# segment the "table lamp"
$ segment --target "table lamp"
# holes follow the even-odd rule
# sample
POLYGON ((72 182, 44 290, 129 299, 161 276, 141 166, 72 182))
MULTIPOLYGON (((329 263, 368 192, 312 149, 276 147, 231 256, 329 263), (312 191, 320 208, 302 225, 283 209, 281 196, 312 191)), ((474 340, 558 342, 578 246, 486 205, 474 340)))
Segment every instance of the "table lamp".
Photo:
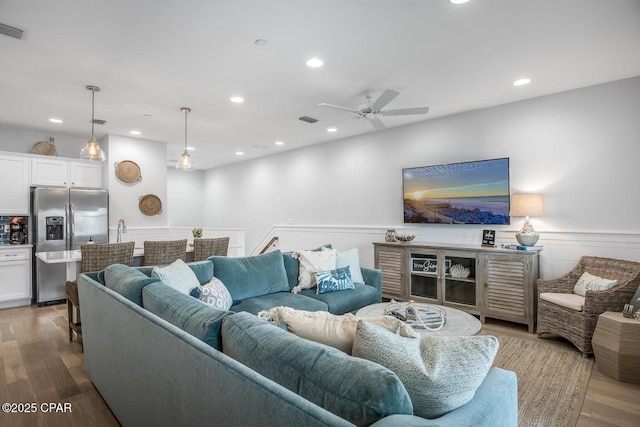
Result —
POLYGON ((510 214, 512 216, 525 216, 526 218, 525 222, 521 230, 516 234, 516 238, 519 243, 524 246, 531 246, 535 245, 539 238, 539 234, 534 230, 529 220, 529 216, 542 216, 544 212, 543 195, 539 193, 523 193, 519 194, 513 194, 511 199, 510 214))

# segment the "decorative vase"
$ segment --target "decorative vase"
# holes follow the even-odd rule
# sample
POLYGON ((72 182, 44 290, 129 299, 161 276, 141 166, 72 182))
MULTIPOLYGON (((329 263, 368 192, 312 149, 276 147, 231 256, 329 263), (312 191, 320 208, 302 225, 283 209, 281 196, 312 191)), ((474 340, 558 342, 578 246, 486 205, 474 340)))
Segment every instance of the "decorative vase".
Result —
POLYGON ((201 238, 202 236, 202 228, 200 227, 196 227, 192 229, 192 234, 194 238, 201 238))

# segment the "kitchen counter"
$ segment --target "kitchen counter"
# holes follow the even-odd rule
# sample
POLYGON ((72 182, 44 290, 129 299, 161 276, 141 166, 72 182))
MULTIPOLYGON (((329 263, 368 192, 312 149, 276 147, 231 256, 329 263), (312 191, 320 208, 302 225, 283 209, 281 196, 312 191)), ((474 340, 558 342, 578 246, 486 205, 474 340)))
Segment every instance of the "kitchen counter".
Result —
POLYGON ((28 248, 32 248, 34 246, 31 244, 0 244, 0 250, 5 249, 28 248))
MULTIPOLYGON (((81 257, 81 250, 69 250, 67 251, 36 252, 35 255, 36 257, 44 262, 49 264, 60 263, 65 263, 80 262, 82 258, 81 257)), ((134 248, 134 257, 141 257, 145 254, 143 248, 137 247, 139 248, 134 248)))

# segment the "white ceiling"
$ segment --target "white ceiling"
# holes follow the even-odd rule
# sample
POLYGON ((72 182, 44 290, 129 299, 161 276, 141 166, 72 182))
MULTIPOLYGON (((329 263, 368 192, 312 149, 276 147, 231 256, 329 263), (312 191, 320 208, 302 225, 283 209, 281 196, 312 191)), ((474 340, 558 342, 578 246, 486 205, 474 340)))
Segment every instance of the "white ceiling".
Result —
POLYGON ((59 134, 78 135, 80 146, 90 134, 91 94, 84 86, 97 85, 103 90, 96 94, 96 118, 108 121, 105 126, 96 126, 96 137, 111 134, 127 135, 134 129, 142 132, 141 138, 168 143, 168 158, 177 159, 184 145, 184 117, 179 107, 190 106, 188 143, 196 148, 192 155, 198 168, 209 168, 374 130, 364 119, 354 120, 351 113, 318 106, 320 102, 356 107, 365 102, 363 91, 374 90, 373 99, 387 87, 402 92, 388 105, 388 109, 430 106, 429 115, 382 118, 389 127, 640 75, 640 0, 473 0, 463 5, 452 5, 446 0, 236 0, 232 1, 82 0, 0 0, 0 22, 25 30, 22 41, 0 35, 0 124, 59 134), (304 62, 314 55, 325 60, 323 68, 309 69, 304 62), (528 86, 514 87, 512 82, 523 75, 533 79, 528 86), (312 125, 298 120, 304 114, 320 120, 312 125), (247 102, 233 105, 228 97, 242 95, 247 102), (47 122, 51 116, 65 120, 58 126, 47 122), (265 47, 254 44, 257 38, 269 41, 265 47), (337 133, 327 134, 326 127, 336 125, 337 133), (274 146, 276 140, 284 141, 284 146, 274 146))

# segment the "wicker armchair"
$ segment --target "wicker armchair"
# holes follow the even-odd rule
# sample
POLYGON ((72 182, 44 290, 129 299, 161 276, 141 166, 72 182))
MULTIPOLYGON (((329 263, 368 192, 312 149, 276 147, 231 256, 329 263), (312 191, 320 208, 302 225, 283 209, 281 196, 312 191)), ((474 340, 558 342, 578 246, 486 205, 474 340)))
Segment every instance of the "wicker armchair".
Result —
MULTIPOLYGON (((81 246, 81 267, 80 272, 84 272, 99 271, 112 264, 123 264, 131 266, 133 262, 133 254, 135 242, 128 242, 124 243, 102 244, 89 244, 81 246)), ((80 317, 80 307, 77 286, 77 282, 67 281, 65 287, 67 302, 67 307, 69 335, 69 341, 72 341, 73 335, 75 331, 79 341, 82 337, 82 331, 80 317)))
POLYGON ((145 266, 164 265, 169 264, 178 259, 182 259, 184 262, 187 243, 187 239, 181 239, 183 240, 165 241, 144 241, 144 252, 143 265, 145 266))
POLYGON ((198 238, 194 239, 194 261, 204 260, 212 256, 227 256, 229 243, 229 237, 222 237, 220 238, 198 238))
POLYGON ((621 312, 625 304, 629 303, 640 284, 640 263, 629 261, 597 257, 583 256, 572 271, 555 280, 537 280, 538 294, 537 332, 539 338, 547 335, 557 335, 567 339, 571 342, 586 356, 592 355, 593 351, 591 341, 599 315, 606 311, 616 311, 621 312), (540 298, 541 293, 555 293, 572 294, 574 285, 584 272, 607 279, 617 280, 618 284, 610 289, 598 291, 587 290, 582 311, 578 311, 558 305, 540 298))

